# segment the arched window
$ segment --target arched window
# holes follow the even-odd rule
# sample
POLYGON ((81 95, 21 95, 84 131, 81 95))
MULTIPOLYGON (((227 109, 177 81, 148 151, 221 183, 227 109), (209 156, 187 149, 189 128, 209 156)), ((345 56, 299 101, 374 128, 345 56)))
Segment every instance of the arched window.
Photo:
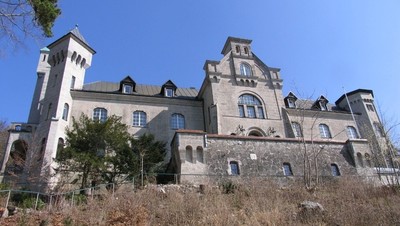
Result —
POLYGON ((50 103, 48 107, 47 116, 46 115, 46 120, 50 119, 51 115, 52 107, 52 103, 50 103))
POLYGON ((283 171, 285 176, 293 176, 293 174, 290 163, 283 163, 283 171))
POLYGON ((59 138, 58 141, 57 147, 57 151, 56 158, 60 158, 60 156, 62 153, 64 149, 64 140, 63 138, 59 138))
POLYGON ((171 129, 184 129, 185 127, 185 119, 183 115, 181 114, 180 114, 174 113, 176 114, 172 114, 170 123, 171 129))
POLYGON ((69 112, 69 105, 66 103, 65 103, 63 111, 62 119, 66 121, 67 121, 69 112))
POLYGON ((95 108, 93 112, 93 120, 99 120, 101 122, 105 122, 107 119, 107 110, 103 108, 95 108))
POLYGON ((78 57, 76 61, 76 65, 78 65, 81 61, 81 55, 78 55, 78 57))
POLYGON ((41 144, 38 158, 37 160, 38 162, 42 160, 44 156, 46 148, 46 138, 43 138, 41 142, 41 144))
POLYGON ((252 75, 252 71, 250 65, 246 64, 247 63, 244 63, 240 64, 240 72, 242 76, 251 77, 252 75))
POLYGON ((357 139, 358 137, 356 129, 352 126, 347 126, 346 131, 347 131, 347 135, 349 139, 357 139))
POLYGON ((231 175, 240 175, 239 165, 237 161, 230 161, 229 163, 230 167, 231 175))
POLYGON ((379 137, 383 137, 383 133, 382 126, 381 127, 380 123, 376 122, 373 123, 375 131, 375 132, 378 138, 379 137))
POLYGON ((86 60, 84 57, 80 65, 81 68, 85 66, 86 62, 86 60))
POLYGON ((15 127, 15 131, 21 131, 22 129, 21 125, 16 125, 15 127))
POLYGON ((236 48, 236 53, 239 53, 240 52, 240 48, 237 44, 235 48, 236 48))
POLYGON ((71 62, 75 61, 77 55, 78 54, 74 51, 71 57, 71 62))
POLYGON ((248 48, 246 47, 244 47, 244 50, 245 54, 248 54, 248 48))
POLYGON ((133 112, 133 126, 145 127, 147 122, 147 116, 145 112, 141 111, 137 111, 133 112))
POLYGON ((338 167, 336 164, 331 164, 330 166, 331 168, 331 172, 332 176, 339 176, 341 175, 338 167))
POLYGON ((259 99, 256 97, 250 94, 244 94, 239 97, 238 103, 239 115, 240 117, 255 118, 265 118, 264 109, 259 99))
POLYGON ((186 155, 185 157, 186 161, 191 162, 193 162, 193 151, 192 146, 188 145, 187 147, 186 145, 186 155))
POLYGON ((331 134, 329 128, 326 124, 320 124, 319 127, 320 134, 321 138, 331 138, 331 134))
POLYGON ((292 122, 292 127, 294 134, 295 137, 303 137, 301 126, 300 124, 296 122, 292 122))
POLYGON ((199 145, 196 149, 196 153, 197 161, 201 163, 204 163, 204 161, 203 148, 200 146, 199 145))
POLYGON ((364 167, 364 163, 362 154, 358 152, 357 155, 357 161, 360 167, 364 167))
POLYGON ((253 130, 249 132, 248 136, 262 137, 264 135, 260 134, 262 133, 256 130, 253 130))
POLYGON ((365 156, 365 160, 368 167, 372 167, 371 158, 371 157, 368 153, 364 153, 366 154, 363 156, 365 156))

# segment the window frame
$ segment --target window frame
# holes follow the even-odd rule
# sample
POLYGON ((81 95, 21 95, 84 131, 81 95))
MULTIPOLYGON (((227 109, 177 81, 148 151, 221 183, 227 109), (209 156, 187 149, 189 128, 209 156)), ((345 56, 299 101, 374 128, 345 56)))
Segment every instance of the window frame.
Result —
POLYGON ((239 117, 242 118, 253 118, 264 119, 266 118, 266 114, 264 110, 264 107, 260 99, 254 95, 246 93, 239 96, 238 101, 238 105, 239 117))
POLYGON ((237 161, 229 161, 229 163, 230 175, 235 176, 239 176, 240 174, 240 169, 239 162, 237 161))
POLYGON ((181 129, 185 129, 185 118, 183 114, 177 113, 175 113, 171 115, 170 124, 171 129, 176 130, 181 129))
POLYGON ((282 166, 283 172, 285 176, 293 176, 293 173, 290 163, 285 162, 285 163, 282 164, 282 166))
POLYGON ((356 128, 352 126, 347 126, 346 129, 346 133, 349 139, 357 139, 359 138, 358 135, 356 128))
POLYGON ((331 165, 330 163, 331 175, 335 177, 340 176, 341 176, 341 173, 339 168, 337 164, 333 163, 331 165))
POLYGON ((126 94, 132 94, 133 92, 133 86, 130 84, 123 84, 123 93, 126 94))
POLYGON ((240 66, 240 75, 246 77, 252 77, 253 75, 252 69, 250 65, 246 63, 241 63, 240 66))
POLYGON ((132 115, 132 126, 139 127, 146 127, 147 125, 147 116, 146 112, 142 111, 134 111, 132 115))
POLYGON ((300 123, 296 122, 291 122, 291 124, 295 139, 296 138, 302 138, 303 136, 302 128, 301 127, 300 123))
POLYGON ((173 97, 174 96, 174 92, 173 88, 165 88, 165 96, 168 97, 173 97))
POLYGON ((93 120, 97 120, 101 122, 105 122, 106 121, 108 117, 108 113, 107 109, 99 107, 94 109, 93 108, 93 113, 92 118, 93 120), (95 112, 99 111, 98 112, 98 113, 95 112))
POLYGON ((62 117, 63 120, 68 121, 69 111, 69 106, 66 102, 64 105, 62 117))
POLYGON ((319 129, 320 137, 324 139, 328 139, 332 138, 332 134, 331 133, 328 125, 326 124, 322 124, 324 123, 320 124, 319 125, 319 129))

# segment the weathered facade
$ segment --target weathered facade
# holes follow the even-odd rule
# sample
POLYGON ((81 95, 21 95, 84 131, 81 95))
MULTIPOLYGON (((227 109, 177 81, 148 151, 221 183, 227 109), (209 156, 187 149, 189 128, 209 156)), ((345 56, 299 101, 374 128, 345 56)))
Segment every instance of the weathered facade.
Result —
POLYGON ((170 145, 169 154, 166 159, 169 163, 168 172, 182 175, 179 181, 199 183, 216 176, 290 176, 303 174, 304 150, 320 152, 320 175, 328 176, 351 175, 373 175, 371 157, 376 150, 371 150, 371 142, 381 145, 380 121, 375 109, 372 90, 359 89, 342 96, 333 105, 322 95, 316 101, 298 99, 292 92, 284 96, 282 92, 283 82, 279 68, 269 67, 254 54, 251 47, 252 40, 229 37, 222 49, 222 59, 218 61, 207 60, 204 65, 205 77, 200 89, 176 87, 170 79, 161 86, 137 84, 130 76, 123 78, 119 83, 99 82, 84 84, 85 72, 90 66, 95 53, 76 28, 40 51, 37 73, 38 78, 27 123, 13 123, 0 174, 7 176, 7 168, 12 169, 12 160, 16 153, 25 155, 26 166, 18 172, 26 176, 35 173, 40 177, 47 175, 57 154, 57 147, 64 144, 66 127, 71 125, 71 117, 78 117, 83 113, 99 120, 115 115, 122 117, 122 122, 130 126, 129 133, 139 136, 144 133, 153 133, 158 140, 166 141, 170 145), (33 163, 35 170, 31 171, 29 166, 33 163))

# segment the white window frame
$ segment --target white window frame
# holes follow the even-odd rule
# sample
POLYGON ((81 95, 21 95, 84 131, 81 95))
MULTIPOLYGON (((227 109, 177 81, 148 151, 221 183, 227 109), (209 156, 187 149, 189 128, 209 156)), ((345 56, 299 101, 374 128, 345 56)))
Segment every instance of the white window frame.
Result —
POLYGON ((176 129, 174 130, 181 129, 185 129, 185 119, 184 115, 177 113, 175 113, 171 115, 171 118, 170 123, 171 129, 176 129))
POLYGON ((328 125, 324 124, 321 124, 319 125, 320 137, 326 139, 332 138, 332 136, 328 125))
POLYGON ((133 113, 133 126, 141 127, 145 127, 147 124, 147 116, 146 112, 142 111, 136 111, 134 112, 133 113))

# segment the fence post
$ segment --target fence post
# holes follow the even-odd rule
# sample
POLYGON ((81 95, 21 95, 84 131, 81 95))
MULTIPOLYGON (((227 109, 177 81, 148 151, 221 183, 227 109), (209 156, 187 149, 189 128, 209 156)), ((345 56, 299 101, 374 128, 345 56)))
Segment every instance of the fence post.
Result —
POLYGON ((11 193, 11 190, 9 190, 8 195, 6 202, 6 207, 5 205, 6 209, 8 206, 11 193))
POLYGON ((176 182, 178 181, 177 178, 177 174, 174 174, 174 175, 175 184, 179 184, 176 182))
POLYGON ((52 195, 50 195, 49 200, 48 212, 49 211, 51 211, 52 207, 52 195))
POLYGON ((35 209, 36 211, 37 209, 37 208, 39 197, 39 191, 36 196, 35 209))
POLYGON ((71 207, 73 207, 74 203, 74 196, 75 192, 73 190, 71 198, 71 207))

